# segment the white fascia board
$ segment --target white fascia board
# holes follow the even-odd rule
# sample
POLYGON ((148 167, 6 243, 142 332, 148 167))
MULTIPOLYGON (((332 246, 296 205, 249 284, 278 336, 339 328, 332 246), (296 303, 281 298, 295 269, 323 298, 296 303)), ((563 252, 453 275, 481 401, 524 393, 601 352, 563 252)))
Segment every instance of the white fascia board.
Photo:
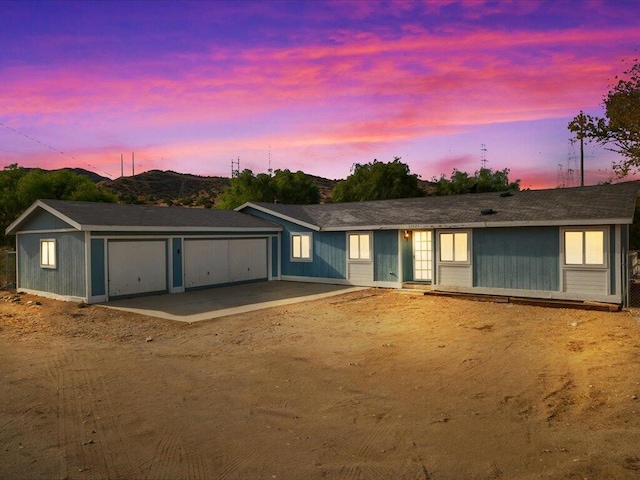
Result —
POLYGON ((587 219, 565 220, 543 221, 527 221, 483 222, 463 223, 413 224, 381 225, 346 226, 321 228, 320 231, 355 231, 378 230, 420 230, 443 229, 507 227, 557 226, 581 226, 598 225, 631 224, 633 219, 623 218, 612 218, 610 219, 587 219))
POLYGON ((248 207, 253 208, 264 213, 271 215, 275 217, 315 231, 320 231, 321 229, 319 226, 305 222, 301 221, 298 219, 279 213, 264 207, 253 204, 250 202, 248 202, 235 209, 237 211, 248 207))
POLYGON ((173 226, 169 227, 155 226, 151 227, 129 226, 123 226, 85 225, 81 225, 82 229, 94 232, 153 232, 157 233, 168 232, 215 232, 226 233, 230 232, 237 233, 269 233, 283 231, 282 227, 278 225, 274 225, 274 227, 181 227, 173 226))
POLYGON ((73 227, 77 230, 81 230, 81 225, 76 222, 68 217, 62 214, 58 211, 42 202, 41 200, 36 200, 30 207, 5 229, 5 234, 9 234, 19 226, 23 221, 27 219, 36 208, 41 208, 51 214, 67 223, 73 227))

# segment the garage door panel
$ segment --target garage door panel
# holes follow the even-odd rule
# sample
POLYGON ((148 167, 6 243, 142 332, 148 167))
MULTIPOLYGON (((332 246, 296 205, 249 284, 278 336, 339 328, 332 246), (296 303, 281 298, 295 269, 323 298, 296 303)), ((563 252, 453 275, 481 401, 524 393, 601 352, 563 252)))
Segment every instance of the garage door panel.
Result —
POLYGON ((127 295, 166 291, 167 287, 166 241, 110 241, 108 245, 108 264, 109 296, 113 297, 127 295))
POLYGON ((254 280, 267 278, 268 274, 267 261, 267 239, 242 239, 230 241, 229 247, 229 261, 230 281, 233 282, 254 280))
POLYGON ((139 293, 164 291, 166 288, 166 280, 167 276, 166 269, 166 242, 142 242, 138 247, 138 253, 137 257, 139 266, 138 270, 139 276, 139 293))
POLYGON ((192 288, 225 283, 229 283, 229 268, 228 264, 229 248, 229 240, 190 240, 185 242, 185 284, 186 288, 192 288))

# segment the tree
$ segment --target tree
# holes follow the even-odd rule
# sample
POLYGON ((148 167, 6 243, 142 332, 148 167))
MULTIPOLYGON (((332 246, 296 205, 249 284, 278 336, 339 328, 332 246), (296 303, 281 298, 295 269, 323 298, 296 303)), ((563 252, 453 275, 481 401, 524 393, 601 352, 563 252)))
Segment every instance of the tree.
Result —
POLYGON ((507 168, 495 171, 489 168, 481 168, 471 176, 467 173, 454 169, 449 179, 443 173, 439 179, 435 178, 433 180, 436 184, 436 190, 435 195, 446 195, 472 193, 497 192, 511 190, 520 190, 520 179, 510 183, 508 176, 510 170, 507 168))
POLYGON ((605 111, 605 118, 588 116, 581 112, 569 123, 568 128, 573 132, 578 133, 578 138, 590 138, 603 145, 608 149, 622 155, 622 160, 618 163, 613 163, 613 169, 620 178, 628 175, 631 170, 640 170, 640 64, 636 58, 634 66, 623 72, 624 77, 618 80, 617 84, 612 86, 603 100, 605 111))
POLYGON ((375 159, 371 163, 363 164, 355 164, 351 175, 344 180, 338 182, 332 191, 332 202, 347 202, 419 197, 424 196, 425 192, 418 184, 418 176, 410 173, 409 166, 401 162, 401 157, 394 157, 393 161, 388 163, 380 162, 375 159))
POLYGON ((102 191, 87 177, 76 174, 68 170, 60 170, 48 173, 38 169, 28 171, 16 164, 12 164, 4 168, 0 173, 0 229, 0 243, 8 245, 9 239, 3 234, 6 227, 34 202, 39 199, 54 199, 111 202, 115 202, 115 196, 102 191))
POLYGON ((219 197, 219 208, 233 209, 247 202, 277 202, 289 204, 310 204, 319 203, 320 197, 317 185, 306 175, 300 171, 293 173, 288 170, 276 170, 273 176, 262 173, 255 176, 251 170, 245 169, 236 177, 231 179, 230 185, 225 188, 219 197))

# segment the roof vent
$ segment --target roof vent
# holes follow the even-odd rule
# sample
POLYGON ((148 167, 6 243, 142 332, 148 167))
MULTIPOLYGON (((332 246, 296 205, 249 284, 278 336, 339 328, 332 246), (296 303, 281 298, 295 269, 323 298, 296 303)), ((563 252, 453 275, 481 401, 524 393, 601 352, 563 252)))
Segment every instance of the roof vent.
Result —
POLYGON ((501 198, 502 197, 508 197, 513 196, 513 193, 510 191, 504 191, 499 194, 501 198))
POLYGON ((481 215, 489 215, 496 214, 497 212, 491 208, 487 208, 489 209, 482 209, 481 211, 481 215))

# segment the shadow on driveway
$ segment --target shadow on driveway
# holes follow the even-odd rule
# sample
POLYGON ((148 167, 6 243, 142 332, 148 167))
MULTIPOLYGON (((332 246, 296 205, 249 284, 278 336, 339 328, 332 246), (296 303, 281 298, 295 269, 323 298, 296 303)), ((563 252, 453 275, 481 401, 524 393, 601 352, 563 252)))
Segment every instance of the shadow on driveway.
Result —
POLYGON ((273 307, 318 299, 366 289, 365 287, 277 281, 270 281, 184 292, 186 293, 156 295, 112 301, 101 305, 105 307, 137 313, 144 315, 189 323, 273 307))

